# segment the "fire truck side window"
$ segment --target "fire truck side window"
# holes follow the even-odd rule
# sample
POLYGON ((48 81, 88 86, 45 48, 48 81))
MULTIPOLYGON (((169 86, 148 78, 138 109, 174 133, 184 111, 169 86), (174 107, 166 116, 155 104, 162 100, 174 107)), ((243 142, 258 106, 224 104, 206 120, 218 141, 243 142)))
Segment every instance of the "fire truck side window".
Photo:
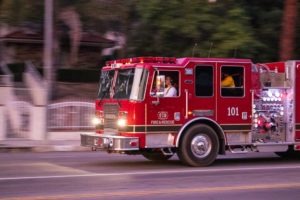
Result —
MULTIPOLYGON (((159 75, 161 75, 165 77, 165 87, 163 90, 163 97, 177 97, 180 95, 179 78, 179 72, 177 71, 159 71, 159 75)), ((156 77, 158 76, 157 72, 155 72, 153 81, 152 86, 152 91, 153 91, 157 92, 156 83, 156 77)), ((153 92, 153 95, 149 94, 152 96, 155 96, 153 92)))
POLYGON ((221 69, 221 96, 226 97, 243 97, 244 95, 244 69, 243 67, 227 66, 223 66, 221 69))
POLYGON ((213 96, 213 68, 210 66, 198 66, 196 67, 195 84, 195 90, 196 96, 205 97, 213 96))

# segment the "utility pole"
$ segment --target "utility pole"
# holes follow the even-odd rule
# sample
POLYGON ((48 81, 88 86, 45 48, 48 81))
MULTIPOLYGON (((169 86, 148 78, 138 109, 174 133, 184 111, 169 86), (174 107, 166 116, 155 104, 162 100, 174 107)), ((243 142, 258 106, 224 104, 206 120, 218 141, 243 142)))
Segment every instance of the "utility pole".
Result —
POLYGON ((44 18, 44 54, 43 58, 44 70, 44 76, 46 80, 47 96, 47 97, 49 101, 52 97, 52 93, 53 73, 53 0, 44 0, 44 11, 45 9, 44 18))
POLYGON ((39 131, 43 132, 41 138, 42 138, 46 139, 48 130, 47 125, 48 119, 47 106, 52 98, 53 73, 53 0, 44 0, 44 34, 43 43, 44 47, 43 52, 43 66, 45 89, 43 95, 45 95, 45 100, 44 105, 42 108, 41 106, 35 107, 35 111, 34 114, 35 121, 40 121, 39 126, 39 131))

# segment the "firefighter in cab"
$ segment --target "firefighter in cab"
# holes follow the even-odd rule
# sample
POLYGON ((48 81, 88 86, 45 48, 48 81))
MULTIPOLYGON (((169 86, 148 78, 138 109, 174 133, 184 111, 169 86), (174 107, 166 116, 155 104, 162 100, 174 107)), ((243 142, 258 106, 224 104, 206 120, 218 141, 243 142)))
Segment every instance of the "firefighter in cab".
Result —
POLYGON ((224 73, 222 76, 221 86, 224 87, 235 87, 235 83, 233 77, 227 73, 224 73))
POLYGON ((165 81, 166 87, 164 91, 164 97, 173 97, 177 96, 177 91, 174 85, 174 83, 173 79, 169 76, 167 76, 165 81))

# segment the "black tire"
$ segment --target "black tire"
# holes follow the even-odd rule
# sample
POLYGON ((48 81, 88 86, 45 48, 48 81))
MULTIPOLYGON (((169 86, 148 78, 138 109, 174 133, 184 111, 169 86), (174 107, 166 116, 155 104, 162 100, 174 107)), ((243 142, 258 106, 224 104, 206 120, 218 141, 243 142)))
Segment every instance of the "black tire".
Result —
POLYGON ((153 161, 165 161, 170 159, 173 155, 165 155, 161 152, 145 152, 141 154, 147 159, 153 161))
POLYGON ((196 167, 203 166, 207 166, 212 164, 215 160, 218 154, 219 150, 219 141, 218 137, 216 133, 210 126, 203 124, 197 124, 189 128, 184 134, 179 146, 177 154, 181 161, 185 164, 196 167))
POLYGON ((293 148, 293 146, 289 146, 288 150, 284 152, 275 152, 275 154, 283 158, 290 159, 288 158, 295 159, 300 159, 300 151, 295 151, 293 148))

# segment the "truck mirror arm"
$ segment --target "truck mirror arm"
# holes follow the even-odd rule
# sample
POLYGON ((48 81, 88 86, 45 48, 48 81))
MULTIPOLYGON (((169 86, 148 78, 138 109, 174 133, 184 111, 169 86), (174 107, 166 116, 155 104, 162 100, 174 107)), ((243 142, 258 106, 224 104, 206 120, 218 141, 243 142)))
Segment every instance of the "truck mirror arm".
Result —
POLYGON ((157 105, 161 104, 160 103, 158 95, 156 101, 152 101, 152 104, 157 106, 157 105))

